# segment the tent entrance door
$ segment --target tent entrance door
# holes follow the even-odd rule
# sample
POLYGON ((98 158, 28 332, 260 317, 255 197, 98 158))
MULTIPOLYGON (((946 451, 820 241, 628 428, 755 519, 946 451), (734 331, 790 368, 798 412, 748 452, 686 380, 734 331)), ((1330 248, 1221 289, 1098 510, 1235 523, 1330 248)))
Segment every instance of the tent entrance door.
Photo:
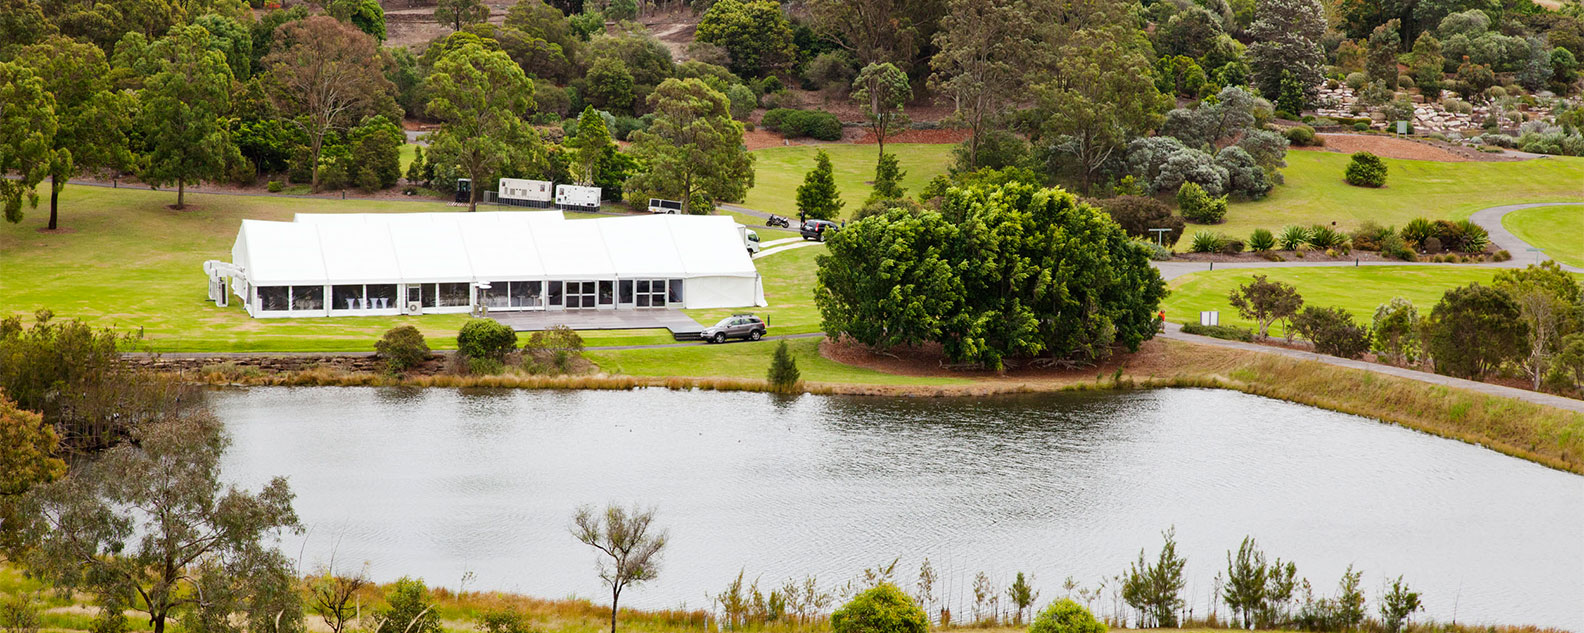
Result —
POLYGON ((565 286, 565 306, 567 310, 580 309, 596 309, 598 302, 598 283, 593 281, 566 281, 565 286))

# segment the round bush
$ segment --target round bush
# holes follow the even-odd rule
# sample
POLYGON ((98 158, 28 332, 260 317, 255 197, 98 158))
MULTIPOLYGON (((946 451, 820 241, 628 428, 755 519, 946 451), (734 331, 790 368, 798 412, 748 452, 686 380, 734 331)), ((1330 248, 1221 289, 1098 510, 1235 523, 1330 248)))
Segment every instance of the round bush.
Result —
POLYGON ((267 190, 272 193, 278 193, 284 190, 284 186, 282 182, 278 180, 272 180, 267 183, 267 190))
MULTIPOLYGON (((1053 603, 1040 613, 1031 624, 1029 633, 1106 633, 1107 627, 1096 619, 1088 610, 1070 599, 1064 599, 1053 603)), ((1246 338, 1229 336, 1220 336, 1220 338, 1238 338, 1250 341, 1251 337, 1246 338)))
POLYGON ((516 347, 517 335, 510 327, 490 319, 474 319, 465 324, 460 330, 457 339, 459 353, 471 359, 481 359, 499 362, 516 347))
POLYGON ((1351 159, 1345 171, 1345 180, 1350 184, 1356 186, 1378 188, 1385 185, 1387 173, 1387 169, 1380 157, 1368 152, 1359 152, 1352 155, 1351 159))
POLYGON ((858 595, 831 615, 832 633, 926 633, 928 626, 927 616, 910 598, 894 585, 883 583, 858 595))
POLYGON ((1285 131, 1285 136, 1291 145, 1300 147, 1323 146, 1324 142, 1323 138, 1317 136, 1313 128, 1305 125, 1289 128, 1285 131))
POLYGON ((1197 184, 1190 182, 1184 182, 1180 187, 1176 196, 1181 215, 1190 222, 1202 224, 1215 224, 1223 221, 1227 212, 1228 202, 1227 196, 1213 197, 1197 184))
POLYGON ((1174 215, 1168 205, 1153 197, 1133 195, 1121 195, 1100 202, 1101 208, 1131 236, 1154 240, 1156 234, 1149 229, 1159 228, 1168 229, 1162 236, 1162 241, 1168 246, 1173 245, 1181 238, 1185 225, 1183 219, 1174 215))
POLYGON ((1253 231, 1247 243, 1250 250, 1257 252, 1263 252, 1272 250, 1276 246, 1277 240, 1273 233, 1269 229, 1260 228, 1253 231))
POLYGON ((391 328, 375 344, 377 356, 384 359, 390 372, 400 372, 413 368, 429 357, 430 350, 422 334, 410 324, 391 328))

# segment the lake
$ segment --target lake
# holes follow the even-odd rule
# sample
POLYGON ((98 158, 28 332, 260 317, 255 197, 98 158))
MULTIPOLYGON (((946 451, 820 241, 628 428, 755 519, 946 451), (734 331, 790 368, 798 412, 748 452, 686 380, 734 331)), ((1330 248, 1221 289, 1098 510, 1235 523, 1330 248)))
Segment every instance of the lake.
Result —
MULTIPOLYGON (((942 577, 936 590, 960 621, 972 608, 971 580, 982 570, 1003 589, 1019 571, 1031 574, 1042 602, 1064 595, 1064 578, 1091 587, 1123 572, 1143 547, 1152 560, 1170 526, 1188 563, 1186 597, 1198 616, 1207 612, 1216 575, 1245 534, 1254 536, 1269 556, 1294 561, 1319 595, 1331 595, 1349 563, 1362 571, 1371 614, 1388 578, 1400 575, 1423 596, 1428 617, 1470 623, 1534 624, 1584 630, 1584 479, 1469 445, 1356 417, 1230 391, 1191 389, 959 399, 840 397, 669 391, 480 391, 316 387, 219 390, 212 401, 235 439, 223 466, 229 479, 254 489, 274 475, 288 476, 305 531, 281 544, 307 571, 335 556, 338 564, 367 564, 372 577, 385 582, 407 574, 455 590, 469 571, 468 589, 496 589, 548 597, 585 596, 607 603, 595 572, 596 554, 567 530, 577 506, 612 502, 653 506, 671 538, 658 579, 623 593, 624 606, 702 608, 742 570, 768 587, 814 574, 828 588, 853 580, 863 569, 899 560, 897 577, 909 590, 926 556, 942 577)), ((1095 608, 1111 612, 1113 579, 1095 608)))

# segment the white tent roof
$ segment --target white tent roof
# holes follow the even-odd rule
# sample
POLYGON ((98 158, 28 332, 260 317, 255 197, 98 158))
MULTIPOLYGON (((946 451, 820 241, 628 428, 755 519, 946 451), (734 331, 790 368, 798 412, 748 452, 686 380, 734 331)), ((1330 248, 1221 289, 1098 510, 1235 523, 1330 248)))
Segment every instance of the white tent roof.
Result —
POLYGON ((545 278, 590 279, 602 278, 753 277, 757 274, 734 221, 730 217, 665 215, 566 220, 560 211, 524 212, 345 214, 298 214, 294 222, 244 221, 233 250, 233 258, 254 285, 389 283, 420 283, 450 281, 495 281, 545 278))

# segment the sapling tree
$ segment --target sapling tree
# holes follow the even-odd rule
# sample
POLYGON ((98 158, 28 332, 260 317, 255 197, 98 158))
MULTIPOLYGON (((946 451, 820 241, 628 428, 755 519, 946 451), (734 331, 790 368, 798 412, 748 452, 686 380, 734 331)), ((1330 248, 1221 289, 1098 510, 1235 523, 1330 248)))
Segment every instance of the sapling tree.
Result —
POLYGON ((600 578, 611 588, 611 632, 616 633, 620 594, 628 587, 651 580, 657 575, 660 555, 668 541, 667 531, 654 526, 655 510, 636 507, 626 509, 612 503, 602 513, 589 506, 580 507, 574 515, 571 531, 579 541, 597 550, 603 555, 597 566, 600 578))
POLYGON ((1183 571, 1187 560, 1177 555, 1173 528, 1163 532, 1164 543, 1155 563, 1148 562, 1144 550, 1140 551, 1139 558, 1122 578, 1121 594, 1126 603, 1138 611, 1142 625, 1174 629, 1178 624, 1177 612, 1185 604, 1181 594, 1185 584, 1183 571))
POLYGON ((1421 352, 1420 332, 1423 321, 1411 301, 1401 297, 1395 297, 1389 302, 1378 307, 1374 316, 1371 329, 1372 349, 1381 357, 1396 364, 1413 363, 1417 361, 1421 352))
POLYGON ((358 606, 355 600, 362 589, 370 584, 366 567, 354 575, 345 574, 338 571, 333 562, 320 569, 318 573, 308 579, 307 583, 309 592, 309 608, 312 613, 319 615, 332 633, 342 633, 356 616, 358 606))
POLYGON ((1025 614, 1032 606, 1039 596, 1039 592, 1033 588, 1030 579, 1026 578, 1024 572, 1018 572, 1014 581, 1007 591, 1007 595, 1012 606, 1016 609, 1014 613, 1014 621, 1015 625, 1021 625, 1025 614))
POLYGON ((1421 609, 1420 594, 1410 590, 1403 581, 1403 577, 1399 576, 1390 585, 1382 597, 1379 609, 1381 616, 1381 621, 1389 633, 1397 633, 1405 628, 1412 613, 1421 609))
POLYGON ((873 63, 862 69, 853 84, 852 98, 859 103, 866 118, 866 125, 876 137, 880 155, 884 156, 884 145, 886 137, 907 125, 910 120, 904 110, 904 105, 913 95, 907 74, 891 63, 873 63))
POLYGON ((779 391, 791 391, 801 379, 795 360, 791 355, 786 340, 781 340, 778 345, 773 356, 771 365, 768 371, 767 378, 773 388, 779 391))
POLYGON ((1304 303, 1294 286, 1280 281, 1271 282, 1263 275, 1256 275, 1250 283, 1240 286, 1230 293, 1229 299, 1232 306, 1237 309, 1242 317, 1256 321, 1259 338, 1267 338, 1270 325, 1279 319, 1288 319, 1295 315, 1304 303))
POLYGON ((819 150, 816 155, 816 167, 807 173, 803 183, 797 188, 796 197, 797 206, 800 216, 817 219, 833 219, 837 217, 845 203, 840 197, 834 180, 833 169, 829 156, 824 150, 819 150))

